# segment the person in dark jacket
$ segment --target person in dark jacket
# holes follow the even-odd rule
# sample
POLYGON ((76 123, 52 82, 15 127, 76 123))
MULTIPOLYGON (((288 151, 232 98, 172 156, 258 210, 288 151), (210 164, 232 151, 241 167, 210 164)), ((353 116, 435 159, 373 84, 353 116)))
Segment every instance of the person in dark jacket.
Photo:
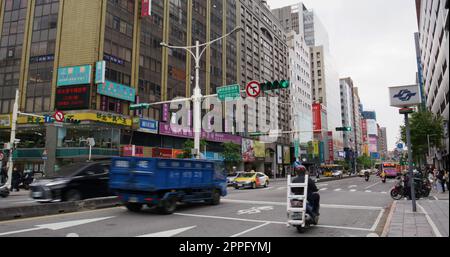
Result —
POLYGON ((4 166, 1 168, 0 177, 0 185, 2 185, 6 183, 7 181, 8 176, 7 171, 8 173, 7 168, 8 167, 4 166))
POLYGON ((15 188, 18 193, 20 191, 19 187, 21 178, 22 178, 21 174, 17 167, 14 167, 12 174, 11 187, 11 193, 15 188))
MULTIPOLYGON (((320 207, 320 195, 317 193, 319 190, 316 185, 314 181, 310 178, 309 177, 308 182, 307 201, 312 205, 313 211, 316 215, 320 215, 319 211, 320 207)), ((297 166, 294 168, 297 176, 293 179, 292 183, 304 183, 305 181, 306 171, 307 171, 305 167, 303 166, 297 166)), ((303 188, 294 188, 293 187, 292 192, 299 195, 303 194, 303 188)))
POLYGON ((442 188, 442 192, 445 193, 445 182, 446 184, 445 177, 445 172, 444 170, 440 170, 438 173, 438 175, 436 176, 438 180, 438 184, 439 182, 442 188))

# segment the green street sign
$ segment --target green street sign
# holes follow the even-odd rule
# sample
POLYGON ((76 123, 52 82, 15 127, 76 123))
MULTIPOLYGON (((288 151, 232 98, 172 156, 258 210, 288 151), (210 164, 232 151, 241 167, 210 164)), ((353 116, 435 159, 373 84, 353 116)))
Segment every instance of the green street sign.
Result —
POLYGON ((230 85, 222 87, 217 88, 217 91, 218 97, 220 101, 235 100, 241 97, 241 92, 240 85, 234 84, 236 85, 230 85))
POLYGON ((136 110, 149 109, 151 105, 149 104, 144 103, 142 104, 134 104, 130 105, 130 110, 134 110, 132 111, 136 110))
POLYGON ((295 140, 294 144, 295 148, 295 157, 299 157, 300 155, 300 144, 299 140, 295 140))

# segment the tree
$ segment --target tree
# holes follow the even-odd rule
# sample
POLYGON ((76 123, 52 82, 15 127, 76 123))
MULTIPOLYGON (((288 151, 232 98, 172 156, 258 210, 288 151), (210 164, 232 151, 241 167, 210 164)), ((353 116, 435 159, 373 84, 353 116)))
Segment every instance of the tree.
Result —
POLYGON ((227 171, 231 171, 233 166, 235 166, 239 165, 242 161, 241 146, 237 144, 235 144, 231 142, 226 142, 222 144, 224 150, 223 153, 224 160, 227 171))
MULTIPOLYGON (((183 150, 183 154, 178 155, 177 157, 180 159, 190 159, 193 157, 192 153, 192 149, 194 149, 195 144, 193 140, 188 140, 184 143, 183 150)), ((207 146, 207 141, 205 140, 201 140, 200 143, 200 147, 201 149, 205 149, 207 146)))
POLYGON ((371 168, 375 165, 375 161, 370 158, 369 156, 365 155, 358 157, 357 160, 358 165, 362 167, 363 169, 367 169, 371 168))
MULTIPOLYGON (((429 111, 425 110, 420 111, 412 114, 410 119, 411 137, 411 143, 412 147, 413 157, 416 163, 423 163, 424 158, 428 152, 428 135, 430 140, 430 147, 434 147, 438 148, 442 146, 443 130, 443 120, 441 116, 436 116, 429 111)), ((406 142, 406 127, 401 125, 401 136, 403 141, 406 142)))

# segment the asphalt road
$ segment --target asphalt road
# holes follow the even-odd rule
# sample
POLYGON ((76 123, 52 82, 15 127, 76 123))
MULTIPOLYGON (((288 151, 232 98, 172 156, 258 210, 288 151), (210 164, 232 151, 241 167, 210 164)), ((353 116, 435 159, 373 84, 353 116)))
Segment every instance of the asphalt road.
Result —
POLYGON ((222 199, 222 203, 217 206, 211 206, 200 204, 193 206, 180 206, 175 214, 167 216, 161 215, 150 209, 145 210, 141 213, 132 213, 121 207, 67 214, 10 221, 0 222, 0 236, 27 237, 134 237, 142 236, 187 237, 366 237, 375 233, 381 235, 387 215, 387 209, 393 201, 388 194, 389 189, 393 186, 393 179, 384 184, 378 178, 372 177, 371 181, 365 182, 363 178, 356 178, 319 183, 321 198, 321 215, 319 225, 310 229, 305 234, 299 234, 295 228, 286 226, 286 181, 280 181, 272 182, 269 188, 237 190, 230 188, 228 196, 222 199))

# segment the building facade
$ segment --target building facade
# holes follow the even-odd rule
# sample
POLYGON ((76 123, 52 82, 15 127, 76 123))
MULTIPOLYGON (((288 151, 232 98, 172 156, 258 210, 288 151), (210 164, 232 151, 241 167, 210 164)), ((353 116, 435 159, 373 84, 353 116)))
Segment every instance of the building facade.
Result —
POLYGON ((433 162, 437 167, 444 168, 448 168, 449 156, 448 120, 449 114, 449 44, 448 40, 449 36, 449 8, 449 4, 447 0, 432 1, 430 0, 418 0, 416 3, 418 20, 420 53, 421 67, 423 71, 423 82, 426 99, 426 108, 436 115, 442 116, 444 120, 446 133, 442 141, 444 146, 440 149, 432 149, 432 156, 433 162))
MULTIPOLYGON (((151 1, 151 15, 141 14, 142 1, 134 0, 2 0, 0 5, 0 113, 4 117, 10 117, 16 89, 20 92, 20 111, 29 113, 52 116, 56 110, 64 111, 66 118, 64 125, 60 126, 43 118, 20 116, 19 121, 19 133, 17 137, 21 140, 14 158, 36 170, 42 170, 45 162, 46 169, 53 170, 66 162, 88 158, 87 138, 94 138, 96 143, 92 153, 94 158, 100 158, 119 155, 127 145, 138 145, 145 156, 162 157, 176 157, 176 149, 182 149, 184 142, 192 135, 180 135, 167 128, 167 110, 161 106, 139 111, 129 111, 130 104, 170 100, 177 96, 186 97, 192 94, 193 59, 185 52, 161 47, 160 42, 166 42, 172 45, 192 45, 194 41, 206 42, 226 34, 237 26, 238 3, 233 0, 201 0, 151 1), (70 120, 80 121, 73 125, 70 120)), ((203 94, 214 94, 218 86, 241 83, 237 76, 242 73, 238 64, 239 50, 238 35, 234 34, 208 48, 201 62, 200 83, 203 94)), ((241 144, 241 137, 232 135, 210 137, 205 155, 214 155, 221 150, 220 143, 232 141, 241 144)), ((9 125, 0 127, 0 142, 9 142, 9 125)))
MULTIPOLYGON (((353 94, 353 82, 351 78, 340 79, 341 95, 341 103, 342 123, 343 127, 351 127, 353 132, 353 127, 355 122, 354 119, 354 108, 353 103, 354 105, 353 94)), ((344 147, 353 150, 355 149, 355 134, 353 133, 343 133, 343 137, 344 147)))
POLYGON ((353 89, 353 112, 354 122, 353 129, 354 127, 355 148, 355 157, 362 156, 363 154, 363 150, 362 129, 362 110, 361 106, 362 106, 360 97, 359 96, 359 90, 356 86, 353 89))

